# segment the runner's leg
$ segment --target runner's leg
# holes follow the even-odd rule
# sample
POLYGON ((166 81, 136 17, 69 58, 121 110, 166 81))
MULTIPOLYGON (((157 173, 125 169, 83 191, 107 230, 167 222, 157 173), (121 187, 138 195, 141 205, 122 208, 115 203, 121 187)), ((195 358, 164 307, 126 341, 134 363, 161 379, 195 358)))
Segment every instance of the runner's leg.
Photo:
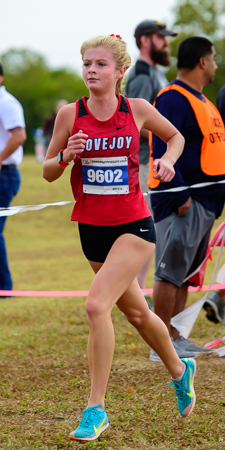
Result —
POLYGON ((133 281, 141 267, 147 260, 154 250, 155 245, 144 240, 132 234, 124 234, 119 237, 113 245, 104 263, 100 269, 100 265, 89 261, 94 271, 98 270, 90 289, 86 304, 86 309, 90 331, 88 347, 88 355, 91 373, 91 380, 92 384, 89 402, 89 406, 100 404, 104 405, 105 392, 111 367, 114 350, 114 331, 111 316, 112 308, 133 281))
POLYGON ((183 367, 182 363, 177 356, 169 337, 168 331, 165 326, 159 318, 150 312, 135 278, 143 262, 146 262, 154 250, 155 245, 130 234, 124 234, 117 239, 113 245, 104 263, 101 267, 98 264, 90 262, 94 271, 98 270, 90 289, 86 305, 86 308, 90 330, 88 350, 91 375, 91 391, 88 406, 100 404, 104 407, 104 401, 106 388, 111 368, 114 349, 114 331, 111 316, 111 311, 116 302, 134 324, 146 342, 154 348, 165 363, 174 379, 182 373, 183 367), (132 308, 126 306, 130 301, 130 295, 132 295, 132 308), (164 350, 159 348, 165 346, 164 350))
POLYGON ((155 314, 149 310, 148 306, 143 297, 143 295, 136 279, 135 279, 126 291, 121 297, 117 303, 117 305, 121 311, 125 314, 129 322, 137 329, 139 333, 149 346, 157 353, 164 363, 173 378, 175 379, 179 377, 183 369, 183 365, 176 352, 171 341, 167 327, 161 319, 155 314))

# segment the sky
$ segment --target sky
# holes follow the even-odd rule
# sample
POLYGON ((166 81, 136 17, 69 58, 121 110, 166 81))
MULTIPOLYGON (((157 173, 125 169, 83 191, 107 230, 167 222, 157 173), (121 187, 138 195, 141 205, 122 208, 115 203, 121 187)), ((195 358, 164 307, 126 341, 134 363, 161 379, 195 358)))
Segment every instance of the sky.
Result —
POLYGON ((49 0, 1 0, 0 16, 1 20, 0 31, 0 55, 12 48, 19 49, 29 49, 37 52, 45 57, 48 65, 52 68, 67 67, 81 74, 81 62, 80 47, 85 40, 97 35, 120 34, 125 41, 133 62, 138 58, 138 52, 133 35, 136 25, 143 20, 147 19, 158 20, 165 23, 169 28, 172 24, 174 19, 173 7, 177 4, 177 0, 49 0))

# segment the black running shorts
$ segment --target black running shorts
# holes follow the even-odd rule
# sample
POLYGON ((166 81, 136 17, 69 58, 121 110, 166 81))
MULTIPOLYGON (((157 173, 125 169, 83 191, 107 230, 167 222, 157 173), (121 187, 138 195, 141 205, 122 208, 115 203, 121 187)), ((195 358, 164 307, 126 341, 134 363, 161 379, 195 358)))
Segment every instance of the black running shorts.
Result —
POLYGON ((112 246, 118 237, 124 234, 132 234, 145 240, 149 242, 156 243, 156 237, 154 225, 151 217, 147 217, 147 218, 124 224, 112 226, 99 226, 80 223, 78 224, 80 236, 81 243, 84 254, 88 260, 96 262, 104 262, 112 246))

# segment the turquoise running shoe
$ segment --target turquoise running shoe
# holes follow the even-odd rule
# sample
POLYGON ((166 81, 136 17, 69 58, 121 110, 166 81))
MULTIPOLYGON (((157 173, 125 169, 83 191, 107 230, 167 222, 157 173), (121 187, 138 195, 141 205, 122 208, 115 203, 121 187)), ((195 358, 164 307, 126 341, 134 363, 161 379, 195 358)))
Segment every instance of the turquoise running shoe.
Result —
POLYGON ((103 411, 101 405, 91 407, 87 407, 80 415, 78 419, 83 416, 77 429, 70 434, 69 438, 73 440, 86 441, 92 441, 98 438, 103 431, 109 426, 109 421, 104 408, 103 411))
POLYGON ((186 364, 187 368, 185 372, 181 381, 177 382, 172 380, 176 393, 178 404, 178 408, 180 413, 182 417, 189 417, 192 412, 195 406, 196 401, 196 397, 194 389, 194 380, 196 369, 196 363, 194 359, 190 358, 180 359, 186 364))

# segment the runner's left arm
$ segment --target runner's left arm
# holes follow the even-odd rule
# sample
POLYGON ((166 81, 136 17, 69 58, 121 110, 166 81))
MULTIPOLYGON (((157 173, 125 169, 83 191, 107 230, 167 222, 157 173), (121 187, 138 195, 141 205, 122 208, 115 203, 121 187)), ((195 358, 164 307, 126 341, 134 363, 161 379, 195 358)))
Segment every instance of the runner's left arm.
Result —
POLYGON ((130 99, 130 103, 135 121, 139 129, 143 128, 147 129, 155 134, 166 143, 166 150, 162 157, 154 161, 153 170, 158 171, 155 178, 163 182, 170 182, 174 176, 175 172, 173 167, 177 160, 183 152, 184 144, 184 139, 180 132, 163 116, 151 105, 147 101, 140 99, 130 99))

